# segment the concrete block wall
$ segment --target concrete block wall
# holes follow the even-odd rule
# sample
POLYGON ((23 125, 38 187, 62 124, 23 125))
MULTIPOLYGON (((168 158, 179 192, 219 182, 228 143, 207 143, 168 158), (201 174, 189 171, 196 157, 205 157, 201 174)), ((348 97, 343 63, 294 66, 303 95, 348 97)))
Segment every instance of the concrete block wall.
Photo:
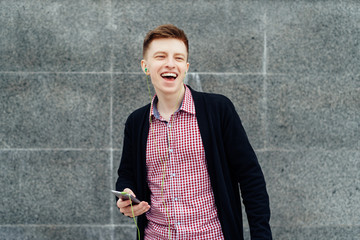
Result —
POLYGON ((272 212, 271 222, 274 239, 360 239, 360 44, 360 2, 355 0, 331 1, 233 0, 219 1, 109 0, 49 1, 4 0, 0 2, 0 239, 135 239, 136 231, 133 221, 120 215, 110 192, 114 185, 121 154, 124 123, 129 113, 148 102, 146 80, 140 68, 142 40, 147 31, 162 23, 173 23, 186 31, 190 42, 190 71, 185 81, 197 90, 221 93, 229 97, 235 105, 262 166, 267 182, 272 212))

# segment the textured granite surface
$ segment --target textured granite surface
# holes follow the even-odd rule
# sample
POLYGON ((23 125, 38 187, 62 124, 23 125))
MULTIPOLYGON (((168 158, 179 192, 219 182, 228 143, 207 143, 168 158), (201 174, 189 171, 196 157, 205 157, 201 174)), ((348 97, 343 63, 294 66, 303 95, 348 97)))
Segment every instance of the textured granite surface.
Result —
POLYGON ((233 103, 245 129, 251 143, 254 148, 264 148, 266 134, 264 131, 265 129, 263 125, 265 120, 263 115, 264 99, 264 93, 263 89, 264 85, 264 77, 261 75, 243 75, 231 74, 227 75, 209 74, 203 74, 189 73, 185 82, 195 90, 200 91, 221 94, 229 98, 233 103))
POLYGON ((0 202, 0 225, 18 224, 39 224, 43 225, 54 224, 66 225, 79 224, 95 224, 99 225, 109 223, 110 215, 110 207, 113 203, 113 199, 109 190, 110 172, 108 167, 109 163, 109 153, 102 151, 89 150, 85 151, 61 151, 51 150, 47 151, 25 150, 21 151, 5 150, 1 150, 0 156, 2 179, 1 183, 2 195, 0 202))
POLYGON ((127 1, 117 1, 113 3, 114 7, 112 13, 116 27, 115 33, 114 52, 115 61, 114 66, 114 71, 140 72, 140 67, 139 63, 142 57, 142 45, 144 34, 158 25, 166 23, 172 23, 184 29, 189 38, 190 46, 190 57, 191 71, 200 72, 258 72, 262 70, 262 58, 264 42, 264 35, 262 30, 264 26, 263 20, 264 10, 261 4, 255 1, 251 2, 247 1, 206 1, 183 1, 179 2, 163 1, 135 1, 130 4, 123 4, 127 1))
POLYGON ((136 228, 131 226, 109 226, 105 225, 101 226, 85 225, 65 225, 67 226, 52 225, 42 226, 44 225, 36 226, 29 226, 24 225, 20 226, 0 226, 0 239, 23 240, 23 239, 32 240, 70 240, 89 239, 100 240, 119 239, 136 240, 136 228))
POLYGON ((22 74, 0 73, 0 106, 1 110, 0 121, 0 147, 5 148, 76 148, 109 147, 110 91, 110 76, 106 74, 60 74, 26 73, 22 74))
POLYGON ((318 239, 347 240, 351 240, 360 239, 360 227, 358 226, 351 227, 345 226, 318 227, 313 227, 308 227, 274 227, 272 228, 274 239, 281 240, 295 239, 300 240, 318 239))
POLYGON ((274 73, 298 73, 302 74, 307 73, 312 74, 325 73, 340 74, 349 73, 359 73, 360 49, 359 42, 360 36, 359 21, 360 23, 359 6, 359 1, 297 1, 296 3, 292 1, 269 1, 266 13, 267 30, 268 64, 268 71, 274 73))
POLYGON ((150 95, 149 94, 146 76, 145 74, 116 74, 115 73, 113 83, 113 144, 114 148, 119 149, 122 147, 123 133, 124 129, 124 125, 130 113, 139 108, 149 103, 150 103, 150 96, 153 97, 153 90, 151 84, 151 80, 149 77, 150 95))
POLYGON ((302 227, 349 226, 355 225, 360 222, 359 207, 357 203, 360 198, 360 153, 357 151, 337 151, 309 150, 308 149, 301 151, 267 151, 258 153, 259 159, 266 179, 272 207, 272 215, 271 224, 276 227, 282 227, 286 221, 286 226, 293 227, 302 227))
POLYGON ((279 148, 293 149, 294 148, 311 148, 332 150, 337 149, 360 150, 360 116, 359 112, 360 106, 360 76, 346 75, 322 75, 310 76, 298 74, 297 75, 275 76, 268 77, 268 97, 269 145, 279 148))
MULTIPOLYGON (((0 0, 0 124, 0 239, 136 239, 136 229, 132 219, 122 216, 115 205, 115 199, 109 190, 114 188, 122 151, 124 123, 131 112, 149 102, 146 78, 140 67, 143 38, 147 31, 160 24, 172 23, 184 29, 190 41, 190 68, 185 81, 196 90, 224 94, 232 100, 261 164, 267 183, 272 213, 271 223, 274 239, 345 239, 360 239, 360 174, 360 80, 359 76, 360 48, 360 2, 356 0, 335 1, 227 0, 174 1, 158 0, 49 1, 0 0)), ((250 239, 249 229, 245 219, 245 239, 250 239)))
POLYGON ((0 71, 27 71, 31 72, 44 71, 75 71, 86 72, 109 71, 111 67, 111 38, 112 30, 109 24, 111 21, 109 13, 111 8, 110 1, 89 1, 85 0, 77 1, 39 1, 31 2, 22 0, 20 1, 0 1, 0 8, 1 37, 0 46, 0 71))

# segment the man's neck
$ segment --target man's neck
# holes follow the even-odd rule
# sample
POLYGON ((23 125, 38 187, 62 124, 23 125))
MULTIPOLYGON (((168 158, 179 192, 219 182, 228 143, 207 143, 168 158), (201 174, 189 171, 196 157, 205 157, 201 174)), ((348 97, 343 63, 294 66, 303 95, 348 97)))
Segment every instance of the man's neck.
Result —
POLYGON ((158 99, 157 108, 158 111, 163 118, 167 121, 169 121, 172 114, 179 109, 185 94, 185 87, 180 89, 180 91, 175 93, 171 95, 165 95, 157 94, 158 99))

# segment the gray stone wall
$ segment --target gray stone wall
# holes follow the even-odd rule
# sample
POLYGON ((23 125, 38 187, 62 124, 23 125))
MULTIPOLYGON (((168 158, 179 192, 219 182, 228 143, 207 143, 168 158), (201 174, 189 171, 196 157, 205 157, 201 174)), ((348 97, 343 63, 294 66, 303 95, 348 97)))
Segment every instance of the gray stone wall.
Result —
POLYGON ((360 43, 360 1, 333 1, 231 0, 222 1, 104 0, 52 1, 2 0, 0 4, 0 207, 0 239, 135 239, 136 232, 133 222, 119 214, 109 189, 113 189, 121 154, 124 123, 128 113, 149 102, 145 78, 140 68, 142 40, 146 32, 159 24, 172 23, 184 29, 190 39, 190 71, 186 80, 196 90, 226 94, 234 103, 263 168, 271 201, 272 216, 271 221, 274 239, 360 239, 360 43))

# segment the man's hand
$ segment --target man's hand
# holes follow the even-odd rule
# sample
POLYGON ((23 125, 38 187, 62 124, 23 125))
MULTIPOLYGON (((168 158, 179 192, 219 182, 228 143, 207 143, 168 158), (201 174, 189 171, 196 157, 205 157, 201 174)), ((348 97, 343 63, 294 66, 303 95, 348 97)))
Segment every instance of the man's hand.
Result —
MULTIPOLYGON (((120 210, 120 212, 126 216, 130 217, 135 217, 141 215, 146 212, 150 209, 150 205, 147 202, 143 201, 138 204, 134 205, 135 204, 132 205, 134 214, 134 216, 131 209, 130 200, 124 200, 120 199, 117 201, 117 205, 120 210)), ((132 190, 131 190, 128 188, 127 188, 123 190, 123 191, 128 193, 136 197, 132 190)))

